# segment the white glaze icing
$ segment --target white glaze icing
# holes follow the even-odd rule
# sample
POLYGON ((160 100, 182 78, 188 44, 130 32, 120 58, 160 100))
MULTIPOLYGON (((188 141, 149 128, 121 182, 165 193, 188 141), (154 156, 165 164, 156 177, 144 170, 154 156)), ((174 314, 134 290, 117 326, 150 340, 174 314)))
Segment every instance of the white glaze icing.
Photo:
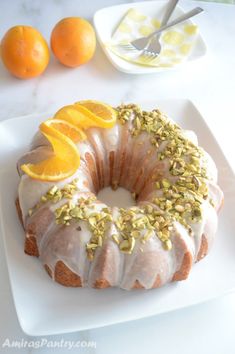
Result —
MULTIPOLYGON (((104 245, 96 251, 93 262, 88 261, 85 246, 92 235, 86 222, 82 221, 66 226, 55 225, 54 219, 47 229, 37 238, 41 261, 53 271, 58 260, 62 260, 67 267, 81 277, 83 286, 94 286, 97 279, 106 279, 111 286, 117 286, 130 290, 137 280, 146 290, 153 286, 158 276, 160 276, 162 285, 170 281, 175 273, 180 269, 185 254, 189 253, 195 262, 200 248, 202 235, 205 234, 210 249, 217 225, 217 216, 215 210, 206 199, 202 206, 203 216, 200 223, 189 223, 193 231, 193 236, 189 236, 185 228, 180 224, 176 222, 171 233, 171 238, 173 245, 172 251, 165 251, 160 240, 154 232, 152 237, 143 244, 138 241, 132 254, 125 254, 119 251, 118 245, 111 239, 112 233, 119 233, 112 221, 106 232, 104 245)), ((88 139, 77 144, 81 157, 81 165, 76 174, 65 180, 55 183, 36 181, 25 175, 22 176, 19 186, 19 200, 25 225, 29 224, 31 220, 27 215, 29 209, 35 206, 42 196, 55 184, 60 188, 74 179, 78 178, 77 186, 79 190, 73 196, 74 203, 82 196, 90 196, 89 191, 96 192, 87 161, 87 154, 93 159, 95 179, 99 180, 98 190, 110 184, 111 173, 113 181, 118 180, 121 172, 122 163, 121 156, 125 151, 125 169, 120 179, 120 185, 130 190, 135 190, 139 195, 138 204, 150 203, 152 197, 161 194, 161 190, 156 190, 151 181, 143 189, 144 183, 154 168, 173 182, 177 178, 169 174, 169 161, 166 159, 160 162, 156 159, 157 150, 151 145, 146 132, 141 134, 135 138, 131 138, 128 129, 132 126, 130 121, 124 126, 117 123, 112 129, 89 128, 86 132, 88 139), (109 159, 110 152, 114 154, 113 167, 109 159), (142 167, 143 171, 140 181, 138 179, 139 172, 142 167)), ((215 204, 217 209, 221 204, 223 195, 216 183, 217 179, 217 169, 209 154, 205 154, 202 162, 210 176, 209 189, 209 195, 215 204)), ((43 157, 41 146, 45 146, 45 139, 38 133, 31 146, 39 159, 43 157)), ((185 137, 197 144, 197 139, 195 133, 188 131, 182 131, 185 137)), ((63 199, 59 203, 43 206, 48 208, 48 213, 52 213, 56 208, 64 203, 63 199)), ((94 202, 96 212, 104 208, 105 204, 94 202)), ((113 219, 117 218, 119 214, 118 208, 112 208, 113 219)), ((158 153, 164 149, 166 141, 159 146, 158 153)), ((23 158, 26 162, 30 157, 30 153, 23 158)), ((50 148, 46 141, 46 148, 50 148)))

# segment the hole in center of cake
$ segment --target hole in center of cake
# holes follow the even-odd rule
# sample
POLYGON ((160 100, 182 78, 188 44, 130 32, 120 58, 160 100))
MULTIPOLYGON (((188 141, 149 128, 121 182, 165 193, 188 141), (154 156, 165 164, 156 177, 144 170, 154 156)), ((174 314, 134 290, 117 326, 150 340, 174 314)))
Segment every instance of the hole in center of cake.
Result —
POLYGON ((110 187, 106 187, 99 191, 99 192, 97 196, 98 199, 102 202, 106 204, 107 206, 112 207, 127 208, 136 205, 136 203, 132 195, 129 191, 124 188, 120 187, 118 189, 114 190, 110 187))

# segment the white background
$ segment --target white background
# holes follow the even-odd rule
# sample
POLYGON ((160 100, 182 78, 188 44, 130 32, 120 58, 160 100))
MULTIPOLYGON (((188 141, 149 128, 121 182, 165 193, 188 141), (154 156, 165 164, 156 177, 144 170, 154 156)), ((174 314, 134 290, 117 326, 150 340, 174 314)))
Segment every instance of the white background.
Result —
MULTIPOLYGON (((94 58, 90 63, 80 68, 70 69, 63 67, 52 58, 47 70, 40 78, 24 81, 18 80, 10 76, 0 62, 0 120, 36 112, 50 111, 83 98, 93 98, 103 100, 112 104, 117 104, 123 101, 135 102, 157 98, 190 98, 202 113, 234 169, 235 165, 234 153, 235 149, 235 45, 235 6, 200 2, 180 1, 181 5, 186 11, 197 5, 206 9, 205 14, 198 16, 197 20, 202 34, 208 46, 207 56, 199 61, 173 72, 147 76, 130 76, 116 71, 108 61, 98 45, 94 58)), ((53 337, 58 340, 87 340, 96 341, 97 348, 69 350, 63 349, 56 352, 71 353, 141 353, 145 352, 159 354, 165 353, 184 354, 188 353, 213 354, 235 353, 235 295, 231 294, 221 299, 175 312, 125 324, 68 335, 53 337)), ((0 0, 0 39, 9 27, 18 24, 32 25, 38 28, 48 40, 53 26, 59 19, 68 16, 82 16, 91 20, 95 11, 102 7, 125 2, 116 0, 81 1, 77 0, 53 0, 49 1, 29 0, 0 0)), ((0 353, 52 353, 51 349, 5 349, 1 347, 6 338, 17 340, 27 338, 22 332, 18 324, 10 290, 1 237, 0 240, 0 353)))

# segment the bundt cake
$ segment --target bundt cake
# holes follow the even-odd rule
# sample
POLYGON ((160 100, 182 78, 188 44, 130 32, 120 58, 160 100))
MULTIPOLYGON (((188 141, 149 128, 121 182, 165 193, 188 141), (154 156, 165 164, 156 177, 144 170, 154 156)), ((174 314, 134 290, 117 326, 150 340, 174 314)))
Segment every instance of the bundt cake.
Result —
POLYGON ((202 259, 210 250, 217 227, 217 212, 223 203, 223 194, 217 184, 217 169, 211 157, 197 143, 197 137, 193 132, 183 130, 173 121, 157 109, 148 112, 133 104, 123 104, 116 108, 117 118, 115 125, 108 129, 90 127, 86 131, 87 139, 76 143, 80 154, 80 165, 75 174, 68 178, 57 182, 40 181, 23 173, 20 166, 26 163, 35 163, 46 159, 54 153, 47 139, 39 131, 33 138, 30 149, 18 162, 20 180, 16 202, 18 213, 25 231, 25 252, 29 255, 39 257, 48 274, 57 282, 66 286, 77 287, 87 286, 97 288, 118 287, 129 290, 136 288, 150 289, 159 287, 169 282, 183 280, 187 278, 194 263, 202 259), (110 185, 115 190, 120 186, 131 192, 134 200, 132 207, 126 208, 110 207, 97 199, 97 192, 110 185))

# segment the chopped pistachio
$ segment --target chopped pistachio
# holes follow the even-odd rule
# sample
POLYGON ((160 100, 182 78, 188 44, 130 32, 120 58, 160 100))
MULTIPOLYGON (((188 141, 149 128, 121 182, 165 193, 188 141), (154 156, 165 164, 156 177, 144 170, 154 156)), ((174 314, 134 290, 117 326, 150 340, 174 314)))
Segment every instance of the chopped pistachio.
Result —
POLYGON ((160 182, 156 182, 155 185, 157 189, 160 189, 161 187, 160 182))
POLYGON ((114 241, 118 244, 120 243, 120 242, 119 238, 117 234, 113 234, 112 237, 114 241))
MULTIPOLYGON (((169 251, 172 247, 171 236, 174 221, 180 222, 192 236, 192 230, 187 221, 196 222, 201 221, 203 200, 208 198, 208 187, 206 169, 201 166, 201 158, 204 154, 202 150, 184 137, 181 129, 178 125, 171 122, 163 113, 156 109, 150 112, 142 111, 139 106, 132 104, 123 104, 116 108, 119 123, 124 125, 131 121, 129 129, 133 140, 143 132, 148 133, 151 146, 146 153, 150 155, 157 148, 157 159, 169 165, 169 174, 165 177, 158 172, 151 176, 157 192, 151 203, 142 207, 138 206, 129 209, 119 208, 120 216, 113 222, 117 228, 117 234, 113 234, 111 238, 118 246, 121 252, 131 254, 135 246, 140 241, 144 243, 155 234, 161 241, 164 248, 169 251)), ((95 197, 89 200, 80 198, 74 205, 69 202, 54 211, 57 224, 68 225, 81 220, 86 221, 92 235, 87 245, 87 257, 92 261, 97 248, 103 245, 107 228, 112 220, 112 215, 109 208, 104 208, 96 213, 93 203, 95 197)), ((49 200, 56 203, 62 199, 72 199, 74 194, 77 190, 77 182, 75 180, 60 189, 56 186, 52 187, 40 201, 39 206, 49 200)), ((117 190, 118 182, 113 182, 112 188, 117 190)), ((135 200, 137 195, 133 191, 132 195, 135 200)), ((37 209, 33 208, 32 213, 37 209)))
POLYGON ((136 239, 140 237, 140 231, 136 230, 132 230, 134 231, 131 231, 130 235, 135 238, 136 238, 136 239))
POLYGON ((174 206, 175 210, 176 210, 181 213, 182 212, 186 209, 181 205, 177 204, 176 206, 175 204, 175 208, 174 206))
POLYGON ((55 185, 48 190, 46 194, 42 195, 40 199, 40 202, 35 205, 32 209, 31 215, 37 210, 45 203, 49 201, 50 201, 55 204, 59 202, 62 198, 71 199, 73 194, 78 190, 76 184, 78 180, 79 179, 75 179, 70 183, 66 184, 62 189, 60 189, 55 185))
POLYGON ((164 244, 164 248, 167 250, 171 250, 172 248, 172 244, 171 239, 170 241, 169 239, 165 241, 164 244))
POLYGON ((162 179, 161 182, 163 188, 169 188, 171 184, 169 181, 170 180, 164 179, 162 179))
POLYGON ((98 244, 93 243, 89 243, 86 245, 87 249, 94 249, 98 247, 98 244))
POLYGON ((130 253, 130 245, 128 240, 124 240, 120 243, 119 247, 122 252, 126 253, 130 253))

